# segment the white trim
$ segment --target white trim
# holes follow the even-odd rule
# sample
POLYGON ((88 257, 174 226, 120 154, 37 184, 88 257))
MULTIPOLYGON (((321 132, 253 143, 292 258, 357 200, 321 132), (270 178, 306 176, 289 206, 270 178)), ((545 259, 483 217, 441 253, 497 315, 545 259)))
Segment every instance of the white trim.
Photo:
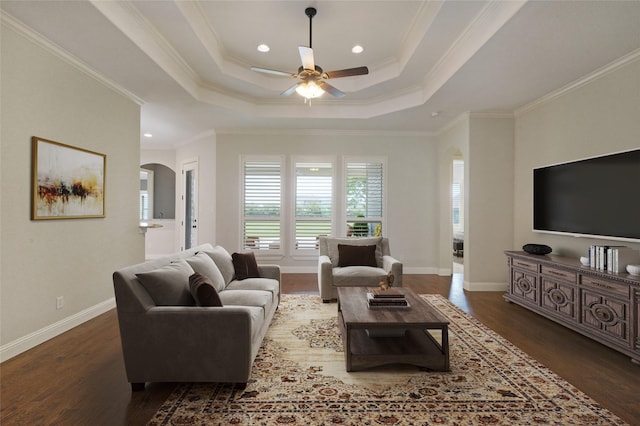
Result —
POLYGON ((134 102, 139 105, 143 105, 145 101, 127 89, 95 71, 82 61, 63 48, 49 40, 6 12, 0 10, 1 23, 35 44, 53 54, 65 62, 102 84, 134 102))
POLYGON ((1 346, 0 349, 0 362, 3 362, 55 337, 80 325, 116 307, 115 297, 113 297, 54 323, 34 332, 1 346))
MULTIPOLYGON (((256 135, 260 136, 269 135, 283 136, 281 135, 304 136, 384 136, 407 137, 429 137, 435 133, 431 131, 414 131, 392 130, 367 130, 363 129, 359 130, 335 129, 289 129, 281 128, 277 129, 263 128, 258 129, 230 128, 215 128, 215 135, 256 135)), ((400 140, 393 143, 403 142, 400 140)))
POLYGON ((447 276, 451 275, 451 269, 440 269, 436 267, 405 267, 403 264, 403 275, 419 274, 423 274, 434 275, 434 274, 442 276, 447 276))
POLYGON ((590 83, 640 59, 640 48, 639 48, 603 67, 579 79, 533 101, 514 111, 514 116, 518 117, 526 113, 565 95, 570 93, 590 83))
POLYGON ((487 291, 506 292, 508 289, 508 284, 501 282, 471 282, 467 280, 464 280, 463 285, 463 289, 469 291, 487 291))

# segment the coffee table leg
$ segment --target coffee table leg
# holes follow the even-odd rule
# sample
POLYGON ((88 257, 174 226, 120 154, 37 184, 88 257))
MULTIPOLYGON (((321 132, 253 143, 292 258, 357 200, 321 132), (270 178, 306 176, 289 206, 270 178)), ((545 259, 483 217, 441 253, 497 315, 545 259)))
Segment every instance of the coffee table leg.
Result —
POLYGON ((345 328, 344 339, 345 367, 347 372, 353 371, 351 369, 351 341, 350 343, 351 337, 351 333, 350 326, 346 325, 345 328))
POLYGON ((444 324, 442 330, 442 348, 444 359, 444 371, 450 371, 449 349, 448 334, 448 325, 444 324))

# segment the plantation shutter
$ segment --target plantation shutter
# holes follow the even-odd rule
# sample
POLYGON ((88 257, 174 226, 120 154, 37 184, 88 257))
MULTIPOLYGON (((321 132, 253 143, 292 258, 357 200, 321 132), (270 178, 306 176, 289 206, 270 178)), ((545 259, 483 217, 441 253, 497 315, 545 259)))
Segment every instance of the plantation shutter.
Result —
POLYGON ((244 192, 243 215, 244 219, 243 228, 243 249, 278 250, 281 246, 281 227, 280 223, 281 205, 281 161, 245 161, 244 166, 244 192))
POLYGON ((332 163, 316 162, 296 162, 295 199, 295 250, 318 250, 318 237, 322 235, 330 235, 332 230, 333 202, 333 168, 332 163))
POLYGON ((346 166, 346 198, 347 236, 382 236, 383 206, 383 197, 384 179, 382 162, 348 162, 346 166))

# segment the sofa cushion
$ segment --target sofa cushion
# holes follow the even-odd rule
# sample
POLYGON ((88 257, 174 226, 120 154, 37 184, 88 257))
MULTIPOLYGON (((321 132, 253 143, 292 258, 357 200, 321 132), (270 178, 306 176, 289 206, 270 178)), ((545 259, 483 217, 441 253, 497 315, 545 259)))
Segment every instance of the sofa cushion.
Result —
POLYGON ((366 266, 377 267, 376 256, 375 258, 376 249, 376 245, 357 246, 355 245, 338 244, 339 260, 338 267, 355 266, 366 266))
POLYGON ((272 295, 269 291, 255 290, 237 290, 225 289, 225 291, 219 293, 220 299, 225 306, 244 306, 259 307, 263 309, 263 319, 266 318, 267 313, 272 305, 272 295))
POLYGON ((190 265, 184 260, 179 260, 165 266, 148 272, 142 272, 136 274, 142 285, 152 298, 156 305, 161 306, 195 306, 195 301, 190 292, 189 287, 189 278, 194 272, 190 265))
POLYGON ((277 302, 280 292, 280 285, 278 281, 274 279, 264 278, 248 278, 241 281, 235 280, 230 283, 226 288, 226 290, 256 290, 269 291, 272 295, 272 301, 277 302))
POLYGON ((376 245, 376 267, 382 267, 382 237, 371 237, 367 238, 326 238, 328 254, 334 268, 339 266, 339 254, 338 245, 340 244, 356 246, 376 245))
POLYGON ((197 306, 216 306, 218 307, 223 306, 218 294, 213 284, 209 278, 197 272, 190 276, 189 281, 189 287, 193 298, 195 299, 197 306))
POLYGON ((213 260, 210 256, 203 252, 199 252, 195 255, 185 259, 195 272, 207 277, 211 282, 216 291, 221 291, 226 287, 225 279, 213 260))
POLYGON ((234 268, 236 280, 243 280, 249 278, 259 278, 259 273, 257 263, 254 252, 248 252, 244 253, 232 253, 232 261, 234 268))
POLYGON ((211 257, 217 266, 221 273, 224 278, 225 286, 229 284, 233 280, 235 271, 233 264, 232 257, 225 248, 221 246, 217 246, 212 249, 208 250, 204 250, 204 252, 211 257))

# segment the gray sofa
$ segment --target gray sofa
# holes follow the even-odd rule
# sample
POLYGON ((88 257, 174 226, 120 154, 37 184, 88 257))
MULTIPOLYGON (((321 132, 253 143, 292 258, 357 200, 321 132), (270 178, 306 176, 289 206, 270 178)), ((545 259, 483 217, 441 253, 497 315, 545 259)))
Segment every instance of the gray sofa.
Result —
POLYGON ((394 279, 393 286, 402 287, 403 264, 390 255, 389 242, 386 237, 369 237, 365 238, 345 237, 331 237, 321 236, 319 240, 318 285, 321 299, 325 302, 337 299, 337 287, 355 286, 376 287, 386 278, 389 273, 393 273, 394 279), (339 245, 356 246, 375 246, 375 261, 369 266, 358 265, 340 266, 339 245))
POLYGON ((259 277, 236 280, 231 256, 223 247, 206 244, 179 253, 127 267, 114 272, 113 279, 126 373, 133 390, 143 390, 145 382, 218 382, 246 384, 250 376, 252 364, 280 301, 280 268, 276 265, 258 265, 259 277), (223 306, 197 306, 189 288, 189 278, 195 271, 211 277, 223 306))

